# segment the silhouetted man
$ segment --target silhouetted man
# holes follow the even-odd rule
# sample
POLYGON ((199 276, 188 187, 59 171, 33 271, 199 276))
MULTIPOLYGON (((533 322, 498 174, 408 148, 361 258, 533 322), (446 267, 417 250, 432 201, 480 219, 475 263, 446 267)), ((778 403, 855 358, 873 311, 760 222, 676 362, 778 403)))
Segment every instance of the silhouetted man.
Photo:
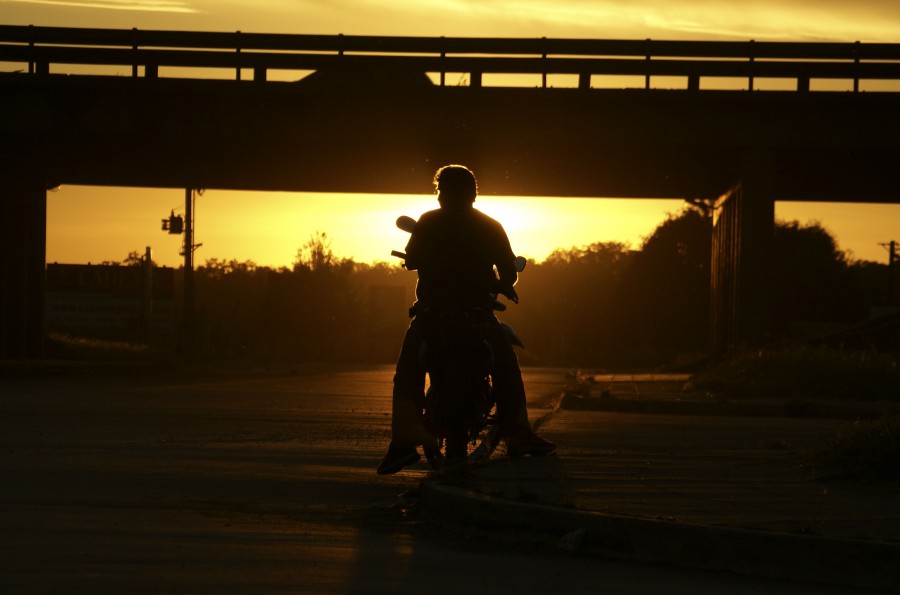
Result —
POLYGON ((491 313, 491 294, 502 294, 517 303, 518 298, 513 287, 517 280, 513 253, 503 225, 472 207, 478 192, 474 173, 462 165, 448 165, 437 170, 433 179, 441 208, 424 213, 415 225, 406 248, 406 269, 418 271, 416 314, 405 336, 394 377, 393 396, 392 440, 387 453, 378 468, 378 474, 391 474, 421 459, 416 446, 435 442, 422 423, 422 410, 426 373, 419 363, 420 346, 423 342, 423 319, 431 311, 444 307, 480 309, 487 313, 481 328, 484 338, 491 345, 495 364, 491 374, 501 427, 506 434, 507 452, 510 456, 543 455, 554 451, 555 445, 534 434, 528 422, 524 387, 516 355, 499 322, 491 313))

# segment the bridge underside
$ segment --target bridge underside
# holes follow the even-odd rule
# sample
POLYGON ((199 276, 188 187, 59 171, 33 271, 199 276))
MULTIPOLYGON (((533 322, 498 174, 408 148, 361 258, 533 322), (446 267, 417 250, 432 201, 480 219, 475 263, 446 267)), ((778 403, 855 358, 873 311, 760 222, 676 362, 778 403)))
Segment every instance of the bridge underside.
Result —
POLYGON ((348 85, 87 77, 0 75, 0 109, 16 118, 4 126, 4 174, 40 178, 49 183, 162 187, 393 193, 428 193, 430 175, 441 163, 460 162, 475 168, 484 193, 508 195, 610 197, 715 198, 737 181, 745 152, 765 150, 774 168, 773 190, 779 200, 896 202, 896 187, 888 178, 900 153, 900 99, 893 94, 703 91, 535 89, 408 86, 358 88, 348 85))
MULTIPOLYGON (((0 245, 4 289, 0 298, 0 357, 39 354, 43 320, 43 270, 45 235, 45 189, 59 184, 296 191, 391 193, 430 193, 433 170, 449 162, 466 163, 476 171, 482 193, 500 195, 715 199, 750 181, 754 191, 742 193, 741 208, 764 214, 747 220, 766 220, 774 200, 898 202, 894 172, 900 156, 900 99, 897 94, 702 91, 537 89, 408 86, 360 87, 349 84, 317 84, 1 74, 0 109, 4 114, 0 182, 5 228, 0 245)), ((763 265, 747 252, 741 264, 758 271, 763 265)), ((765 222, 759 230, 743 230, 744 236, 769 233, 765 222)), ((739 303, 755 303, 749 294, 739 303)))

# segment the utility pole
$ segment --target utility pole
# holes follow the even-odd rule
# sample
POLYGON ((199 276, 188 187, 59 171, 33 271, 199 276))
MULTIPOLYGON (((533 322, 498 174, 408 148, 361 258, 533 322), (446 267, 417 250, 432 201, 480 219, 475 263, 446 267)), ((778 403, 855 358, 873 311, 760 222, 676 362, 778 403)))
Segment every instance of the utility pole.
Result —
POLYGON ((194 192, 192 188, 185 188, 184 193, 184 245, 182 250, 184 256, 184 340, 185 354, 189 361, 194 355, 194 349, 196 342, 196 332, 197 328, 195 312, 194 273, 194 192))
POLYGON ((197 345, 199 326, 197 322, 196 301, 196 295, 194 279, 194 251, 203 244, 194 244, 194 231, 195 209, 194 200, 197 195, 202 195, 204 191, 199 189, 186 188, 185 196, 184 244, 183 248, 184 262, 184 322, 186 337, 186 353, 189 358, 194 356, 197 345))
POLYGON ((196 319, 196 302, 194 278, 194 267, 193 256, 195 249, 203 244, 194 244, 194 203, 195 195, 202 195, 203 191, 190 188, 185 188, 185 213, 184 217, 175 214, 173 210, 168 218, 162 219, 162 229, 172 235, 183 235, 183 245, 182 254, 184 258, 183 308, 182 325, 184 333, 184 351, 188 358, 193 357, 196 343, 198 327, 196 319))
POLYGON ((142 260, 143 276, 143 289, 141 315, 141 339, 149 345, 151 341, 151 333, 153 310, 153 271, 152 252, 151 247, 147 246, 142 260))
POLYGON ((193 270, 193 222, 193 198, 194 190, 189 188, 185 190, 185 215, 183 251, 184 261, 184 315, 185 325, 189 335, 194 326, 195 311, 195 292, 193 270))
POLYGON ((888 288, 888 305, 893 307, 894 303, 895 273, 896 251, 896 242, 892 240, 889 244, 889 266, 888 273, 889 277, 888 288))
POLYGON ((887 301, 887 306, 890 307, 894 305, 895 299, 895 280, 896 276, 897 246, 897 242, 893 240, 891 242, 880 244, 889 250, 888 268, 887 301))

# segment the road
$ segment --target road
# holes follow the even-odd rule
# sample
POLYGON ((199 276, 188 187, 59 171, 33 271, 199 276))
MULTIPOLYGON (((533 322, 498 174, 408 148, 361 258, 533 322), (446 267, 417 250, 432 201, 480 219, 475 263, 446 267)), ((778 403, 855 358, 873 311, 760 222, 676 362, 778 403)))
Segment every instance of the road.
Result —
MULTIPOLYGON (((797 593, 797 587, 749 577, 610 561, 520 543, 504 544, 461 534, 449 534, 420 520, 416 510, 418 484, 428 471, 421 465, 394 476, 378 477, 373 471, 389 440, 391 367, 331 370, 312 369, 191 382, 123 376, 100 378, 79 374, 44 380, 0 380, 0 593, 455 593, 475 590, 500 593, 544 592, 737 593, 797 593)), ((530 370, 525 372, 533 415, 541 415, 541 397, 562 387, 562 370, 530 370)))

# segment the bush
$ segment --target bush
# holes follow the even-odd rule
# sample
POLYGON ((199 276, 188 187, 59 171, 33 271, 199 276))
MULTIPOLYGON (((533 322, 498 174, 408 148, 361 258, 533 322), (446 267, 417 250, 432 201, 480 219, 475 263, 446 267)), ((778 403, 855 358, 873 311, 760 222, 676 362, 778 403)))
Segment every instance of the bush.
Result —
POLYGON ((900 416, 892 415, 876 420, 858 421, 831 437, 816 454, 815 461, 818 474, 823 477, 848 478, 881 481, 900 481, 900 416))

